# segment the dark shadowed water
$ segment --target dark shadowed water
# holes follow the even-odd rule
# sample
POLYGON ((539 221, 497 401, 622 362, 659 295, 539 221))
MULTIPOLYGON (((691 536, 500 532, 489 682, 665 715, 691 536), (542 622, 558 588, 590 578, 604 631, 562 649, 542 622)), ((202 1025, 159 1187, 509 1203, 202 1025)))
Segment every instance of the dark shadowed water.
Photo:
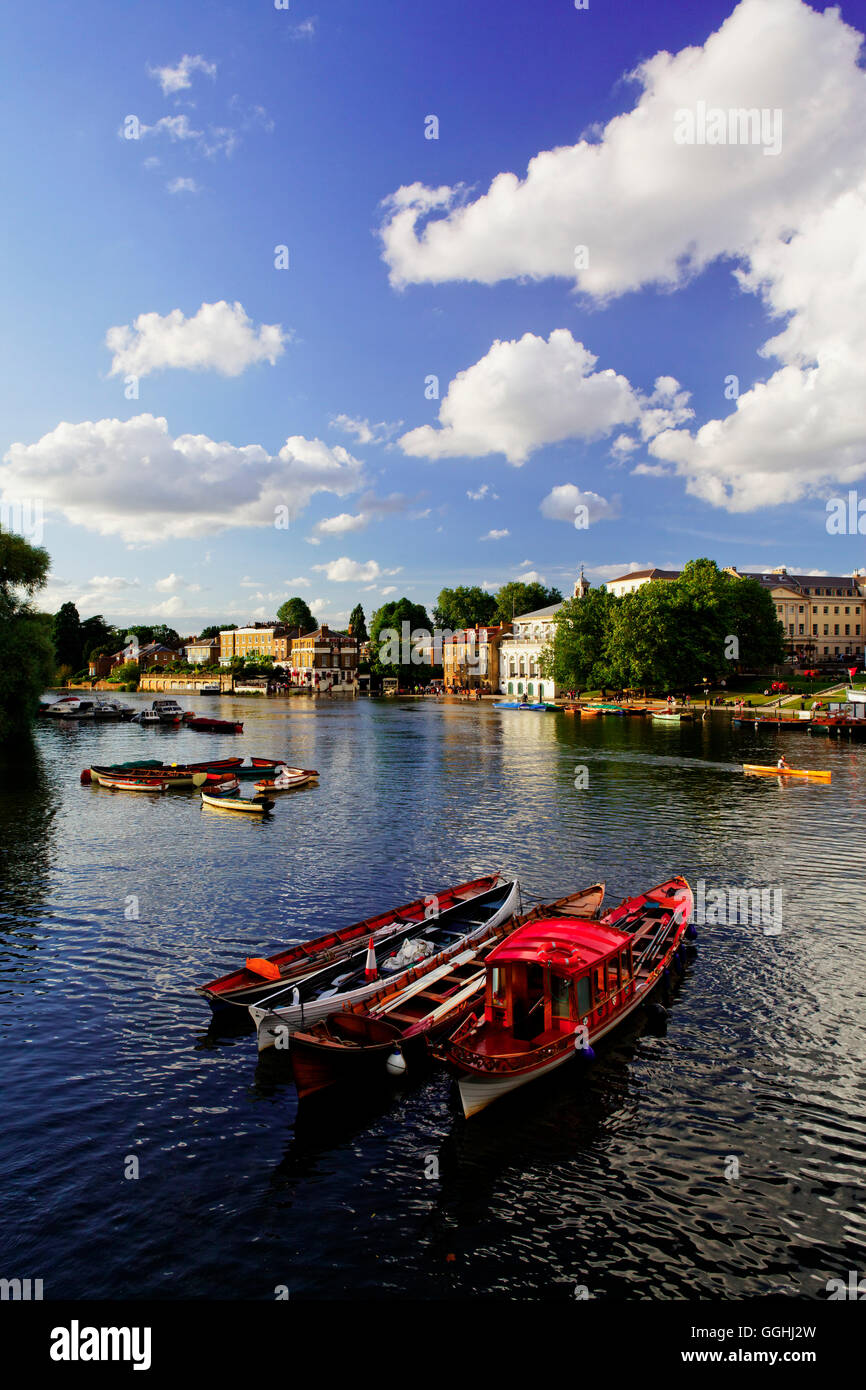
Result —
POLYGON ((247 722, 237 739, 134 726, 39 727, 34 748, 4 765, 0 798, 0 1193, 0 1276, 43 1278, 45 1298, 271 1298, 281 1284, 295 1297, 461 1296, 573 1297, 576 1284, 603 1298, 736 1298, 779 1291, 824 1299, 826 1281, 863 1266, 866 790, 866 748, 808 736, 732 730, 723 717, 677 729, 637 719, 583 721, 446 703, 211 701, 247 722), (780 891, 781 920, 702 924, 697 956, 674 1000, 665 1037, 633 1027, 605 1046, 588 1070, 576 1063, 465 1122, 442 1070, 298 1114, 295 1090, 268 1057, 258 1065, 253 1035, 217 1039, 193 986, 254 955, 496 868, 519 875, 526 905, 605 878, 609 903, 679 872, 710 890, 751 886, 780 891), (182 760, 244 751, 320 769, 320 786, 284 796, 265 824, 203 808, 193 791, 139 797, 78 784, 83 766, 140 756, 182 760), (794 765, 832 768, 831 786, 744 778, 740 763, 774 761, 781 746, 794 765), (139 1159, 139 1178, 125 1178, 129 1155, 139 1159))

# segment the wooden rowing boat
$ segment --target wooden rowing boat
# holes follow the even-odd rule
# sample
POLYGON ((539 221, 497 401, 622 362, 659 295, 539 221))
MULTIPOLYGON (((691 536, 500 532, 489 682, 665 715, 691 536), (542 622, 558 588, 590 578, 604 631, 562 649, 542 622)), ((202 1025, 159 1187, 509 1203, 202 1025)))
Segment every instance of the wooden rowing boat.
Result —
POLYGON ((318 772, 314 770, 289 767, 281 767, 274 777, 264 779, 255 783, 256 792, 280 792, 293 790, 318 780, 318 772))
POLYGON ((507 1094, 560 1067, 580 1053, 592 1055, 591 1044, 605 1036, 643 1006, 672 970, 684 965, 683 941, 693 906, 692 891, 684 878, 677 876, 625 902, 596 921, 567 919, 553 911, 513 932, 487 956, 485 1005, 482 1019, 471 1016, 434 1051, 456 1072, 464 1113, 469 1118, 507 1094))
POLYGON ((233 1005, 245 1008, 272 993, 281 982, 293 986, 300 978, 328 963, 347 960, 363 944, 365 948, 371 936, 377 949, 386 942, 402 927, 410 923, 423 924, 434 910, 442 912, 457 904, 466 905, 496 886, 500 875, 492 874, 461 883, 306 941, 291 943, 267 958, 248 958, 245 965, 196 988, 196 992, 206 997, 215 1013, 229 1009, 233 1005))
POLYGON ((195 772, 162 767, 155 768, 143 767, 128 769, 118 769, 111 767, 94 766, 82 773, 82 781, 95 781, 103 785, 119 778, 145 780, 149 778, 163 781, 171 788, 187 786, 199 787, 204 785, 208 774, 204 772, 195 772))
POLYGON ((814 770, 787 768, 782 769, 776 766, 743 765, 743 772, 748 775, 757 775, 787 777, 802 777, 811 780, 830 782, 832 775, 831 771, 823 770, 814 770))
POLYGON ((96 778, 98 785, 106 788, 118 790, 162 793, 166 791, 169 785, 166 780, 153 777, 148 778, 128 777, 112 777, 100 776, 96 778))
POLYGON ((236 797, 223 794, 212 794, 202 790, 200 794, 203 804, 223 810, 258 815, 263 815, 274 807, 275 802, 265 797, 261 796, 251 799, 236 797))
POLYGON ((288 1035, 347 1005, 372 997, 381 987, 380 978, 370 978, 370 955, 375 956, 375 972, 408 983, 411 971, 424 962, 442 964, 481 937, 486 931, 513 916, 518 903, 519 887, 515 879, 498 884, 484 893, 420 920, 398 926, 383 945, 382 953, 362 942, 347 959, 318 968, 290 985, 285 983, 248 1010, 257 1028, 259 1052, 274 1046, 283 1047, 288 1035))
POLYGON ((573 918, 597 917, 604 895, 604 884, 565 897, 547 908, 536 908, 528 916, 512 918, 489 929, 479 941, 442 964, 418 968, 407 983, 391 981, 367 999, 328 1016, 308 1029, 291 1033, 289 1052, 294 1080, 301 1100, 338 1084, 355 1083, 387 1074, 402 1075, 410 1062, 425 1058, 429 1040, 451 1032, 483 999, 485 976, 484 959, 505 937, 540 913, 553 910, 573 918))

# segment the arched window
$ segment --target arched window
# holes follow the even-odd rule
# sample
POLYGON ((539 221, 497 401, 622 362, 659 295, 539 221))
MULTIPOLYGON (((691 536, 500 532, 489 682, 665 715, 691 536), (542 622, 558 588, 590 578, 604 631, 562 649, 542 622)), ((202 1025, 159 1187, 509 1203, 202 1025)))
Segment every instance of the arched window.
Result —
POLYGON ((523 693, 523 682, 519 680, 517 687, 517 693, 522 696, 523 693))
POLYGON ((533 693, 533 682, 529 682, 527 689, 527 693, 531 696, 533 693))

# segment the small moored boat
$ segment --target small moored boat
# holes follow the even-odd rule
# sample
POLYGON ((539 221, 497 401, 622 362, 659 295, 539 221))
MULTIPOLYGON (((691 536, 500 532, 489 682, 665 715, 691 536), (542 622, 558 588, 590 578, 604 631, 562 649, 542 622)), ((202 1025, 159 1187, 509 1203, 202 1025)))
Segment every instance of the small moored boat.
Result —
POLYGON ((203 789, 200 794, 203 804, 223 810, 256 815, 262 815, 274 808, 275 802, 263 796, 259 796, 253 799, 242 798, 220 793, 214 794, 203 789))
POLYGON ((198 731, 218 733, 243 733, 243 722, 230 721, 206 717, 194 717, 186 722, 186 727, 198 731))
POLYGON ((148 778, 136 777, 114 777, 98 776, 95 780, 99 786, 116 790, 150 792, 161 793, 167 790, 169 783, 164 779, 152 777, 148 778))
POLYGON ((249 958, 244 966, 198 987, 196 992, 207 998, 215 1013, 232 1005, 246 1007, 275 992, 281 982, 292 987, 303 977, 327 964, 350 959, 363 943, 365 949, 371 936, 377 950, 408 925, 421 926, 430 919, 431 910, 442 912, 456 905, 467 906, 496 886, 500 875, 493 874, 455 885, 307 941, 296 942, 265 958, 249 958))
POLYGON ((460 902, 434 915, 399 925, 383 945, 388 954, 380 956, 371 969, 371 958, 377 955, 376 943, 361 942, 349 957, 320 967, 291 985, 285 983, 250 1009, 250 1015, 257 1027, 259 1051, 275 1046, 290 1033, 341 1008, 374 995, 381 986, 379 972, 407 983, 408 973, 426 960, 442 964, 483 936, 487 930, 512 917, 518 902, 518 883, 511 879, 465 902, 460 902))
POLYGON ((277 769, 273 777, 255 782, 255 791, 264 793, 289 791, 307 785, 312 782, 318 780, 318 773, 314 770, 303 769, 284 766, 277 769))

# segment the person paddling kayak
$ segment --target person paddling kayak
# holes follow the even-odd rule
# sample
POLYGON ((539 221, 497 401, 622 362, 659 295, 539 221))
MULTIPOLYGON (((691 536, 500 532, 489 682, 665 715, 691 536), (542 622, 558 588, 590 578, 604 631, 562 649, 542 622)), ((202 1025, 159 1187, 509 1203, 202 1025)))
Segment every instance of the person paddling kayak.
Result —
POLYGON ((778 760, 777 765, 778 769, 783 770, 789 770, 789 765, 785 758, 782 754, 778 760))

